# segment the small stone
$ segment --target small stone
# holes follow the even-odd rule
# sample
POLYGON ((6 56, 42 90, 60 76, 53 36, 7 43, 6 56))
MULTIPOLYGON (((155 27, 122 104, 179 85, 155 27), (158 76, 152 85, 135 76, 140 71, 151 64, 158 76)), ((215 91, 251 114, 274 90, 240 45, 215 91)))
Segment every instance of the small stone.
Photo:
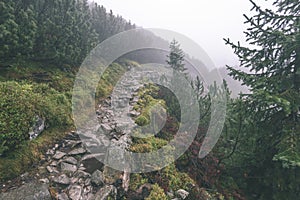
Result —
POLYGON ((97 186, 102 186, 104 183, 104 178, 102 172, 98 170, 97 170, 92 174, 91 179, 91 183, 97 186))
POLYGON ((95 198, 94 194, 90 193, 86 193, 88 194, 84 194, 83 197, 84 200, 95 200, 95 198))
POLYGON ((77 169, 84 171, 87 169, 84 167, 80 167, 77 169))
POLYGON ((69 198, 67 194, 66 193, 62 193, 58 195, 57 198, 59 200, 69 200, 69 198))
POLYGON ((58 161, 52 161, 50 164, 50 166, 56 167, 58 163, 56 162, 58 161))
POLYGON ((108 123, 110 121, 106 118, 104 118, 103 120, 102 118, 102 123, 108 123))
POLYGON ((176 191, 175 194, 176 196, 182 199, 186 199, 189 194, 190 193, 182 189, 180 189, 176 191))
POLYGON ((75 149, 69 152, 68 155, 72 155, 70 156, 74 155, 78 155, 86 153, 86 150, 82 148, 77 148, 79 149, 75 149))
POLYGON ((53 157, 53 159, 58 160, 62 158, 67 154, 60 151, 57 151, 53 157))
POLYGON ((60 164, 61 170, 62 172, 69 173, 74 173, 77 169, 78 168, 74 165, 67 163, 63 162, 60 164))
POLYGON ((79 200, 81 199, 82 187, 78 185, 75 185, 71 186, 68 193, 69 193, 69 196, 71 200, 79 200))
POLYGON ((42 183, 47 184, 49 183, 49 179, 45 178, 46 179, 42 179, 38 180, 42 183))
POLYGON ((105 186, 98 191, 95 196, 95 200, 104 200, 109 198, 109 197, 113 199, 116 199, 117 194, 117 190, 114 186, 110 185, 106 185, 108 186, 105 186))
POLYGON ((112 130, 111 126, 108 124, 101 124, 101 126, 105 132, 106 131, 108 133, 110 133, 112 130))
POLYGON ((68 176, 65 174, 60 175, 59 177, 55 177, 53 180, 53 182, 64 185, 69 185, 70 184, 70 180, 68 176))
POLYGON ((86 179, 84 185, 87 186, 91 185, 91 179, 87 178, 89 179, 86 179))
POLYGON ((79 180, 79 179, 75 177, 74 179, 74 177, 71 179, 71 183, 74 184, 78 182, 79 180))
POLYGON ((54 153, 54 150, 50 149, 48 149, 46 153, 46 155, 54 155, 55 151, 54 153))
POLYGON ((53 171, 52 167, 48 166, 46 168, 49 173, 53 173, 54 169, 53 171))
POLYGON ((129 111, 129 116, 132 117, 136 117, 140 115, 140 113, 134 110, 130 112, 129 111))
POLYGON ((77 165, 77 160, 73 157, 68 157, 63 160, 63 161, 70 164, 77 165))
POLYGON ((27 172, 21 175, 21 179, 24 180, 29 176, 29 173, 27 172))
POLYGON ((79 170, 77 171, 73 174, 73 177, 82 178, 86 178, 91 177, 91 174, 88 173, 84 171, 79 170))

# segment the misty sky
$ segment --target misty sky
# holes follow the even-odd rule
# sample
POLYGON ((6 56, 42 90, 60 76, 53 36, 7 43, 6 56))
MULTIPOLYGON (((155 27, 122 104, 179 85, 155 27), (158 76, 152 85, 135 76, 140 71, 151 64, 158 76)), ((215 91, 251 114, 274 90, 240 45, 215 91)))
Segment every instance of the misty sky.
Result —
MULTIPOLYGON (((207 53, 218 67, 229 65, 238 65, 238 59, 233 53, 232 49, 224 44, 223 38, 229 38, 235 42, 240 41, 243 43, 244 39, 245 41, 243 31, 248 27, 243 24, 245 20, 243 14, 249 14, 252 6, 248 0, 150 0, 94 0, 97 2, 108 10, 112 9, 114 14, 118 14, 128 20, 130 20, 137 25, 146 28, 160 28, 167 29, 181 33, 190 38, 200 45, 207 53)), ((269 5, 271 3, 259 0, 260 5, 269 5)))

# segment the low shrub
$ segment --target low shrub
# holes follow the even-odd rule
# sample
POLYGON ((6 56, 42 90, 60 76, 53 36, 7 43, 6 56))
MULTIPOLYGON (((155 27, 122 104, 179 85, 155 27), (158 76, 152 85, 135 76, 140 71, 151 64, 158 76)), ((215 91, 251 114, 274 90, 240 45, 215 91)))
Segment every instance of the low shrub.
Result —
POLYGON ((135 119, 135 123, 140 126, 145 126, 145 125, 149 124, 149 119, 146 117, 142 115, 140 116, 135 119))
POLYGON ((146 200, 168 200, 168 199, 163 189, 158 186, 160 185, 154 184, 152 188, 152 190, 150 194, 147 198, 144 199, 146 200))
POLYGON ((60 93, 44 84, 37 84, 19 83, 12 81, 0 82, 0 97, 1 95, 0 104, 1 109, 0 112, 0 155, 1 155, 8 151, 19 147, 22 142, 29 139, 29 130, 33 125, 34 119, 38 116, 46 120, 46 126, 56 127, 70 125, 72 124, 71 115, 71 107, 69 99, 62 93, 60 93))

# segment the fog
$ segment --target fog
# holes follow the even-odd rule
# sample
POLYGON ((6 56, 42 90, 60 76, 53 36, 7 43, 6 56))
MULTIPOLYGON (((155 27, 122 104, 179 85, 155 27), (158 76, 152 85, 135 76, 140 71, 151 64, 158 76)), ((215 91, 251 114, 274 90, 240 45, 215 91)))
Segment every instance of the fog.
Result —
MULTIPOLYGON (((228 1, 212 0, 208 1, 200 0, 153 0, 149 1, 137 0, 128 0, 124 1, 116 0, 94 0, 99 4, 104 6, 109 12, 110 8, 115 14, 119 14, 126 19, 131 21, 137 25, 146 28, 159 28, 168 29, 183 34, 193 40, 202 47, 214 62, 216 66, 221 67, 226 65, 238 65, 239 63, 237 58, 230 47, 225 45, 223 38, 229 38, 235 42, 239 41, 243 44, 245 40, 243 32, 247 27, 244 23, 245 19, 243 16, 244 13, 249 15, 252 7, 251 3, 247 0, 226 0, 228 1)), ((272 3, 264 1, 260 1, 261 5, 268 8, 272 3)))

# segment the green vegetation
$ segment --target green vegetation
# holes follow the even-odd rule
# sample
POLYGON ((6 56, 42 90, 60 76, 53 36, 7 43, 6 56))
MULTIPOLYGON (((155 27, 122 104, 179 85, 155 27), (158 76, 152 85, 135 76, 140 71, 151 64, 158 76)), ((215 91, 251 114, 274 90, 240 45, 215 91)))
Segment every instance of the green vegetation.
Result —
POLYGON ((20 84, 16 82, 4 82, 0 84, 0 93, 1 97, 0 102, 1 107, 0 116, 1 120, 0 125, 0 133, 1 131, 0 139, 1 143, 0 148, 0 153, 2 154, 17 148, 24 141, 29 139, 29 130, 33 125, 36 115, 46 120, 46 126, 52 126, 61 127, 70 125, 72 123, 71 116, 70 103, 66 96, 60 93, 44 84, 20 84))
POLYGON ((145 200, 168 200, 168 199, 165 193, 163 192, 165 191, 158 186, 160 185, 154 184, 152 190, 150 194, 145 200))
POLYGON ((6 61, 14 61, 27 59, 62 65, 62 64, 79 65, 93 47, 95 47, 98 43, 115 34, 136 27, 129 22, 125 21, 122 17, 114 15, 111 10, 108 14, 105 8, 94 3, 90 3, 86 0, 60 0, 48 1, 44 0, 36 1, 32 0, 28 1, 18 0, 8 0, 0 2, 0 43, 2 47, 0 51, 0 56, 1 62, 6 61))
MULTIPOLYGON (((4 70, 0 77, 0 93, 2 97, 0 100, 1 107, 0 114, 1 118, 0 125, 0 138, 1 144, 0 148, 2 156, 0 159, 0 180, 5 180, 16 176, 24 172, 34 163, 39 161, 44 151, 58 140, 64 138, 66 130, 73 129, 73 123, 71 117, 71 92, 73 85, 76 69, 64 66, 65 69, 61 69, 54 66, 36 62, 27 62, 27 65, 23 64, 16 64, 4 70), (33 121, 37 115, 45 119, 46 129, 37 139, 29 142, 29 129, 33 126, 33 121)), ((97 98, 102 99, 107 97, 112 91, 114 85, 126 70, 126 68, 114 62, 105 72, 97 88, 97 98)), ((136 65, 136 63, 123 60, 121 64, 125 66, 132 65, 136 65)))
POLYGON ((14 149, 14 150, 7 153, 5 157, 0 157, 0 182, 8 180, 13 178, 32 169, 33 165, 38 163, 43 157, 46 151, 53 146, 54 143, 64 138, 64 137, 70 130, 66 128, 70 127, 61 127, 59 128, 49 128, 43 132, 43 134, 34 140, 30 141, 25 141, 19 145, 18 149, 14 149))
POLYGON ((232 102, 226 131, 231 149, 224 158, 228 171, 235 172, 230 174, 238 180, 239 184, 248 194, 256 199, 295 199, 300 192, 299 186, 300 146, 299 138, 300 132, 299 114, 300 104, 300 55, 299 2, 283 0, 283 1, 276 0, 273 5, 277 8, 273 10, 263 10, 255 3, 251 1, 256 12, 252 17, 246 17, 246 22, 249 27, 246 32, 247 40, 257 47, 251 48, 232 43, 229 39, 225 42, 231 46, 240 59, 242 68, 247 68, 254 73, 247 73, 229 66, 230 75, 249 87, 251 92, 232 102))
MULTIPOLYGON (((250 94, 242 94, 238 99, 230 99, 227 87, 221 91, 228 93, 227 117, 221 138, 213 151, 203 159, 199 159, 198 154, 209 125, 211 108, 211 92, 205 93, 203 84, 199 77, 193 80, 185 75, 184 53, 175 39, 170 44, 170 52, 167 58, 167 64, 174 69, 174 74, 182 74, 191 82, 200 106, 201 116, 196 138, 181 158, 163 169, 147 174, 131 174, 130 189, 135 191, 144 184, 151 183, 153 188, 146 200, 167 199, 166 191, 184 189, 191 193, 190 199, 297 199, 300 193, 300 142, 299 138, 300 130, 300 33, 299 2, 288 0, 274 0, 274 5, 278 10, 263 10, 251 0, 255 13, 252 17, 246 17, 246 22, 249 26, 246 32, 248 41, 253 47, 243 47, 226 39, 226 43, 232 47, 241 61, 241 67, 247 70, 228 67, 231 76, 250 88, 250 94)), ((115 16, 112 11, 106 12, 105 7, 83 0, 65 0, 41 1, 8 0, 0 2, 0 108, 0 182, 21 174, 40 161, 44 152, 73 128, 71 113, 71 93, 76 74, 80 64, 94 46, 117 33, 136 27, 119 16, 115 16), (38 116, 45 120, 46 129, 37 139, 30 141, 28 134, 38 116)), ((133 107, 140 115, 135 118, 135 123, 141 126, 132 137, 131 151, 138 153, 153 152, 167 145, 177 132, 180 124, 181 115, 179 102, 170 89, 149 84, 138 91, 139 100, 133 107), (153 125, 152 108, 158 105, 167 110, 166 124, 160 132, 154 135, 147 128, 153 125)), ((120 77, 132 66, 139 66, 135 62, 126 60, 124 56, 111 65, 102 76, 96 91, 97 102, 109 96, 120 77)), ((152 34, 134 37, 135 42, 144 41, 151 42, 152 34)), ((135 60, 148 60, 143 52, 135 52, 128 57, 141 56, 135 60)), ((77 102, 79 106, 85 106, 86 102, 82 99, 77 102)), ((211 91, 222 90, 214 86, 209 86, 211 91)), ((179 86, 177 80, 171 80, 174 87, 179 86)), ((97 79, 97 74, 92 74, 91 80, 97 79)), ((81 91, 87 90, 82 86, 81 91)))

